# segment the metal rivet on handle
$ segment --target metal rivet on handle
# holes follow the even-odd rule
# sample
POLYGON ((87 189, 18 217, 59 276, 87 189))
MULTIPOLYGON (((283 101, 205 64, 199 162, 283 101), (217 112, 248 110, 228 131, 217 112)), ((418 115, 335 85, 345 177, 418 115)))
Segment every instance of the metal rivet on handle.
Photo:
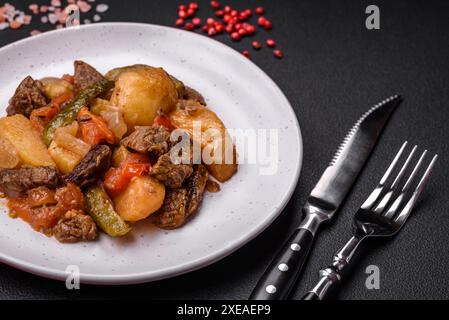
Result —
POLYGON ((296 251, 300 251, 301 248, 299 244, 295 243, 292 243, 290 247, 292 249, 290 250, 296 251))
POLYGON ((278 269, 283 272, 288 271, 289 268, 287 264, 283 263, 278 265, 278 269))
POLYGON ((274 294, 276 291, 277 290, 275 286, 272 285, 268 285, 265 289, 267 293, 274 294))

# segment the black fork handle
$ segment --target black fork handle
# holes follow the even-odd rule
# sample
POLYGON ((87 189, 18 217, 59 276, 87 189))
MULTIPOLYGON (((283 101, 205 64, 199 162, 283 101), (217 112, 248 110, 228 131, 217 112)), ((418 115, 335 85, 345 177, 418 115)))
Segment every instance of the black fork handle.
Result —
POLYGON ((320 300, 317 294, 313 292, 309 292, 305 294, 302 298, 302 300, 314 301, 319 300, 320 300))
POLYGON ((332 260, 332 264, 328 267, 320 271, 320 278, 315 287, 303 296, 302 300, 324 300, 328 298, 332 292, 335 292, 340 286, 343 278, 350 268, 350 266, 354 264, 353 259, 361 244, 366 239, 366 235, 354 234, 346 243, 342 248, 335 253, 332 260))
POLYGON ((259 281, 249 298, 251 300, 282 300, 287 298, 295 284, 297 279, 308 256, 309 251, 313 244, 314 236, 311 231, 298 227, 282 247, 259 281))
POLYGON ((325 300, 334 292, 340 287, 341 283, 341 275, 332 267, 320 271, 321 277, 317 284, 315 285, 314 289, 306 293, 300 300, 325 300))

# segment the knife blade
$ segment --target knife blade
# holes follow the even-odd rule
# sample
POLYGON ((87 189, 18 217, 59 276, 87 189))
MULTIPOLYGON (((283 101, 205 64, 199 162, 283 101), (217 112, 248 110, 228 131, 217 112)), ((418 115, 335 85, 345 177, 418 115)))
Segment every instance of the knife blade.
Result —
POLYGON ((312 190, 303 208, 304 218, 298 227, 284 244, 257 284, 249 299, 254 300, 279 300, 286 299, 290 293, 298 277, 307 258, 315 236, 321 224, 328 222, 332 219, 353 185, 376 144, 381 133, 393 112, 401 100, 400 95, 394 95, 373 106, 358 119, 346 135, 318 182, 312 190))

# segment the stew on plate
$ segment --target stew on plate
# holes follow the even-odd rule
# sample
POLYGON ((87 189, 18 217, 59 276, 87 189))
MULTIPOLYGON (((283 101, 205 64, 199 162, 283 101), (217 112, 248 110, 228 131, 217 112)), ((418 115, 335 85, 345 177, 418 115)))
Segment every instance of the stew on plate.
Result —
POLYGON ((206 191, 219 192, 219 184, 230 179, 238 170, 235 147, 222 121, 207 105, 202 95, 162 69, 146 65, 134 65, 112 69, 104 75, 84 61, 74 61, 74 74, 60 77, 48 77, 37 80, 28 75, 19 85, 6 108, 7 116, 0 118, 0 196, 6 198, 10 216, 21 218, 34 229, 65 243, 96 240, 101 231, 112 237, 121 237, 130 233, 134 223, 144 219, 162 229, 180 228, 198 211, 206 191))

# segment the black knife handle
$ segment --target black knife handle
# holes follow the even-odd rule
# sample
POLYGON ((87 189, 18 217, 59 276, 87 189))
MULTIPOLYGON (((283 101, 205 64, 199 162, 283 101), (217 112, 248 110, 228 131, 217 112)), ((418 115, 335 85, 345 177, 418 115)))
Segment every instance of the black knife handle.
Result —
POLYGON ((299 275, 313 243, 314 236, 310 230, 299 228, 290 237, 276 256, 261 278, 250 296, 249 300, 282 300, 287 298, 295 283, 299 275))

